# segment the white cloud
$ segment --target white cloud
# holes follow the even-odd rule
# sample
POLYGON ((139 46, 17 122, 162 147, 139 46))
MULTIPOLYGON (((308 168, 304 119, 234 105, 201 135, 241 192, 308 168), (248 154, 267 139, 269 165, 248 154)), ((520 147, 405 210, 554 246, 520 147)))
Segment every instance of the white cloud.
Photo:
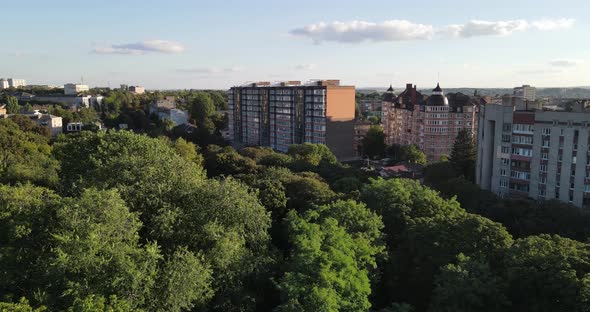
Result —
POLYGON ((523 31, 527 29, 528 25, 527 21, 523 20, 493 21, 472 20, 465 24, 461 25, 450 25, 444 28, 442 32, 444 34, 448 34, 454 37, 461 37, 466 38, 480 36, 503 35, 508 35, 518 31, 523 31))
POLYGON ((518 74, 527 75, 550 75, 562 73, 563 71, 559 69, 523 69, 525 70, 521 70, 517 71, 518 74))
POLYGON ((532 26, 538 30, 547 31, 564 29, 571 28, 575 22, 575 20, 570 18, 562 18, 558 19, 545 19, 539 20, 532 22, 532 26))
POLYGON ((317 65, 315 64, 299 64, 295 66, 296 71, 297 70, 313 70, 317 68, 317 65))
POLYGON ((321 23, 309 25, 299 28, 294 29, 290 33, 294 35, 311 38, 314 42, 319 43, 325 41, 331 41, 355 43, 366 41, 393 41, 416 40, 426 40, 431 38, 434 34, 433 25, 415 24, 405 20, 389 20, 381 23, 376 23, 361 21, 343 22, 321 23))
POLYGON ((434 27, 433 25, 412 23, 406 20, 390 20, 379 23, 360 21, 323 23, 313 24, 291 30, 290 34, 311 39, 316 43, 330 42, 358 43, 368 41, 378 42, 420 40, 428 40, 436 38, 466 38, 482 36, 506 36, 518 32, 522 32, 532 29, 542 31, 546 31, 571 28, 576 20, 563 18, 560 19, 548 19, 529 21, 523 19, 496 21, 472 20, 464 24, 453 24, 441 27, 434 27))
POLYGON ((558 59, 560 60, 554 60, 549 62, 550 65, 556 67, 573 67, 582 62, 575 60, 558 59))
POLYGON ((139 55, 149 53, 165 53, 169 54, 174 53, 182 53, 186 48, 181 44, 177 42, 165 40, 148 40, 140 42, 124 44, 116 44, 106 47, 99 47, 92 50, 93 53, 100 54, 116 54, 139 55))

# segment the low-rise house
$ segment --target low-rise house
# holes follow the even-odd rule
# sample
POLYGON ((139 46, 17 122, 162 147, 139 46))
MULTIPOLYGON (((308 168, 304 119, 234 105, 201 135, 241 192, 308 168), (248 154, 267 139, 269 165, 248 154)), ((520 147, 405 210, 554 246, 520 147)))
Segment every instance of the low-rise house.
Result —
POLYGON ((412 163, 406 162, 401 162, 393 166, 390 166, 381 168, 380 172, 379 172, 382 177, 397 178, 401 178, 420 179, 422 178, 423 166, 419 164, 412 163))
POLYGON ((62 117, 56 116, 49 114, 44 114, 36 110, 33 113, 23 114, 28 117, 36 123, 37 125, 46 127, 49 129, 52 136, 57 136, 63 132, 63 124, 62 117))
POLYGON ((188 124, 189 117, 187 112, 176 108, 175 97, 171 96, 168 96, 163 99, 159 99, 153 102, 149 106, 149 113, 157 115, 160 120, 166 119, 171 120, 174 124, 174 126, 188 124))

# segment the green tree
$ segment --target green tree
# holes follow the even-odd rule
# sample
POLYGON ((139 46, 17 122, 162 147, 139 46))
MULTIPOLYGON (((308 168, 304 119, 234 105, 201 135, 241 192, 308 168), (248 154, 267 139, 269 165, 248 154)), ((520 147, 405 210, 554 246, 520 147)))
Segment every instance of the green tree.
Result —
POLYGON ((540 235, 517 240, 506 253, 504 268, 509 289, 508 297, 512 304, 512 311, 587 311, 590 304, 590 250, 588 244, 556 236, 540 235))
POLYGON ((175 151, 186 160, 190 162, 194 163, 201 167, 203 164, 203 156, 197 153, 197 149, 196 145, 183 139, 184 138, 179 138, 173 142, 173 146, 175 151))
POLYGON ((473 259, 460 253, 457 258, 457 263, 445 265, 441 270, 435 281, 436 287, 434 291, 434 296, 429 311, 436 312, 455 312, 486 311, 493 312, 508 311, 510 304, 505 294, 506 290, 506 284, 502 277, 493 272, 488 263, 484 261, 473 259))
POLYGON ((132 307, 126 300, 120 299, 117 296, 113 295, 106 298, 104 296, 90 295, 85 298, 76 298, 72 306, 68 308, 67 312, 139 312, 143 311, 143 310, 132 307))
POLYGON ((205 122, 215 111, 215 106, 213 101, 211 97, 208 93, 204 92, 197 92, 191 100, 190 104, 190 108, 191 118, 195 119, 198 126, 203 126, 205 122))
POLYGON ((472 135, 469 130, 463 127, 458 133, 452 148, 450 156, 450 161, 455 171, 469 181, 473 183, 475 179, 475 165, 477 153, 475 144, 472 135))
POLYGON ((57 161, 51 157, 51 147, 48 143, 48 138, 33 132, 19 130, 19 126, 9 119, 2 119, 0 122, 0 182, 5 183, 29 182, 46 186, 54 186, 57 182, 57 170, 59 165, 57 161))
POLYGON ((385 145, 385 137, 382 126, 374 125, 369 128, 366 136, 362 139, 362 150, 365 155, 371 158, 376 158, 385 156, 386 143, 385 145))
POLYGON ((9 96, 5 96, 6 105, 7 113, 10 114, 16 114, 20 113, 21 108, 16 97, 8 95, 9 96))
POLYGON ((423 165, 426 165, 427 161, 426 155, 415 145, 413 144, 411 145, 402 146, 400 152, 400 157, 402 161, 406 161, 423 165))
POLYGON ((19 301, 20 302, 16 303, 0 302, 0 311, 5 312, 41 312, 46 311, 46 307, 32 308, 29 303, 29 302, 26 298, 22 297, 19 301))
POLYGON ((295 144, 290 146, 288 150, 288 154, 296 160, 304 163, 311 166, 316 166, 320 164, 320 162, 324 161, 328 163, 337 163, 337 159, 334 155, 326 145, 322 144, 302 143, 304 144, 295 144))
POLYGON ((290 229, 290 238, 293 245, 293 249, 287 271, 282 278, 279 284, 283 304, 278 307, 278 311, 368 311, 371 306, 368 297, 371 292, 369 277, 367 272, 357 259, 360 255, 359 251, 364 247, 347 233, 334 218, 327 218, 314 223, 302 218, 293 211, 288 215, 288 222, 290 229))
MULTIPOLYGON (((50 265, 50 276, 54 282, 54 291, 61 302, 73 302, 77 298, 84 298, 92 294, 115 294, 127 300, 135 307, 139 307, 150 302, 150 290, 154 287, 157 274, 157 267, 160 255, 157 245, 151 244, 140 246, 138 232, 142 224, 134 213, 130 212, 116 191, 106 191, 88 190, 83 192, 80 198, 65 198, 56 213, 58 226, 52 234, 55 241, 51 250, 50 265)), ((66 305, 58 303, 58 307, 66 305)))

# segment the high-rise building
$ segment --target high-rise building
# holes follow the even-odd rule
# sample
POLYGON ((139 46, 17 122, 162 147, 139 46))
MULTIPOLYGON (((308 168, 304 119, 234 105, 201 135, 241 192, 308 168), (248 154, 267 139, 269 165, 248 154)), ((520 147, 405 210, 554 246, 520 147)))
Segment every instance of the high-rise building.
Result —
POLYGON ((355 86, 341 86, 339 80, 318 80, 302 84, 298 81, 289 81, 276 83, 264 82, 252 83, 232 88, 228 91, 229 107, 229 138, 236 146, 269 146, 279 151, 286 152, 291 144, 300 144, 305 142, 326 144, 339 159, 349 159, 354 157, 353 146, 353 126, 355 111, 355 86))
POLYGON ((23 79, 19 79, 9 78, 7 79, 9 86, 9 87, 16 88, 22 87, 26 86, 26 81, 23 79))
POLYGON ((536 99, 536 88, 529 85, 523 85, 520 87, 515 87, 513 93, 514 96, 519 97, 526 101, 529 101, 534 102, 536 99))
POLYGON ((477 129, 477 119, 478 107, 482 100, 477 97, 472 97, 459 93, 445 95, 439 84, 432 91, 432 96, 423 96, 412 84, 407 84, 405 90, 397 96, 391 86, 384 94, 382 110, 383 114, 382 121, 387 145, 406 145, 415 144, 425 153, 429 161, 438 161, 443 155, 448 156, 451 151, 454 141, 460 129, 468 129, 474 137, 477 129))
POLYGON ((78 84, 69 83, 64 85, 64 94, 67 95, 76 95, 82 92, 89 91, 89 89, 88 85, 78 84))
POLYGON ((525 197, 543 200, 555 199, 571 203, 580 207, 590 207, 590 112, 581 110, 576 112, 532 110, 523 110, 509 102, 505 101, 501 103, 487 104, 480 109, 478 137, 478 153, 476 169, 476 183, 484 189, 489 190, 501 196, 525 197))
POLYGON ((6 89, 10 87, 9 82, 8 84, 8 80, 4 79, 0 79, 0 90, 2 89, 6 89))

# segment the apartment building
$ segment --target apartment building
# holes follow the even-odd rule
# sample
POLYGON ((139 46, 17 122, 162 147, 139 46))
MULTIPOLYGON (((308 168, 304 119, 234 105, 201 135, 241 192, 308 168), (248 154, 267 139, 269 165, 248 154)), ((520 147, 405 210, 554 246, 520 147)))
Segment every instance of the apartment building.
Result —
POLYGON ((67 95, 76 95, 82 92, 89 91, 89 89, 88 85, 78 84, 69 83, 64 85, 64 94, 67 95))
POLYGON ((9 85, 9 87, 16 88, 22 87, 26 86, 26 82, 24 79, 20 79, 8 78, 7 81, 9 85))
POLYGON ((339 159, 349 159, 354 157, 353 144, 355 105, 355 86, 341 86, 339 80, 315 80, 303 84, 299 81, 288 81, 275 83, 265 82, 257 82, 231 88, 228 92, 229 106, 228 116, 229 120, 229 139, 237 146, 268 146, 279 151, 286 152, 291 144, 300 144, 305 142, 326 144, 339 159))
POLYGON ((476 170, 476 182, 484 189, 489 190, 501 196, 526 197, 541 200, 555 199, 573 204, 579 207, 590 208, 590 111, 582 110, 569 112, 559 111, 524 110, 525 106, 516 106, 506 100, 501 103, 487 104, 481 108, 478 136, 478 154, 476 170))
POLYGON ((513 95, 517 97, 521 97, 523 100, 530 101, 532 102, 536 100, 536 88, 529 85, 523 85, 520 87, 515 87, 513 90, 513 95))
POLYGON ((4 89, 8 89, 10 87, 9 83, 7 79, 2 79, 4 78, 0 79, 0 90, 4 89))
POLYGON ((425 153, 429 161, 438 161, 443 155, 449 156, 456 136, 461 129, 468 129, 475 136, 477 128, 477 116, 479 105, 485 101, 481 98, 468 96, 461 93, 453 93, 446 96, 438 83, 430 96, 425 96, 418 92, 415 85, 407 84, 405 90, 397 96, 392 87, 387 90, 383 98, 382 109, 383 113, 382 122, 387 145, 408 145, 415 144, 425 153))
POLYGON ((141 86, 129 86, 128 89, 129 92, 136 94, 141 94, 145 93, 145 88, 141 86))

